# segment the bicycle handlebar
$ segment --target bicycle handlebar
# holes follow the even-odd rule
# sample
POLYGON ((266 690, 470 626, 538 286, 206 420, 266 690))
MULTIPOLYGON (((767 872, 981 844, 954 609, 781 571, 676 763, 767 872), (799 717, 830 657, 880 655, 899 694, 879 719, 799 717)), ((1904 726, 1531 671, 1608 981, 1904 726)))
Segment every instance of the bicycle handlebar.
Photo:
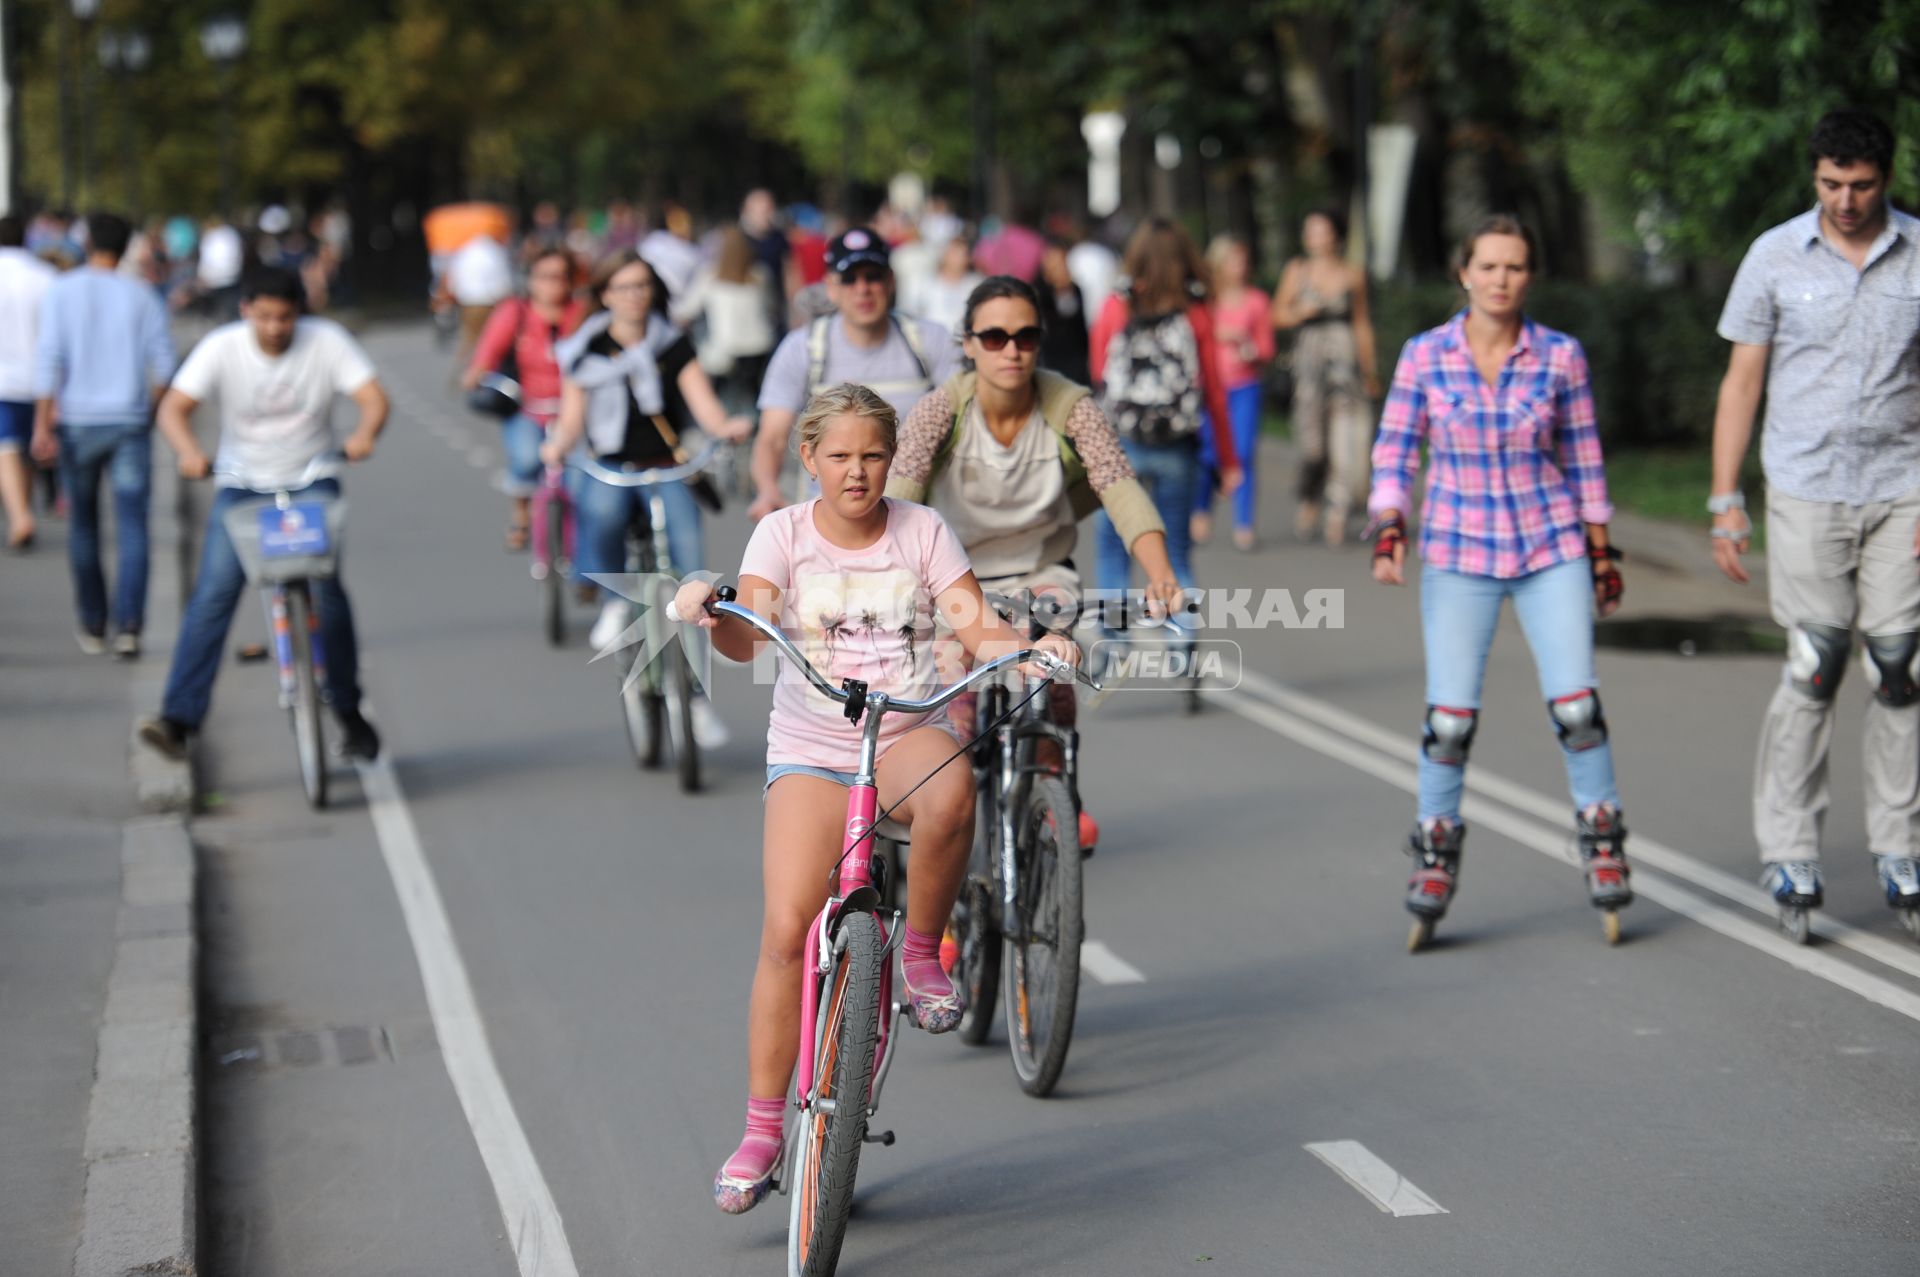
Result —
POLYGON ((325 470, 333 466, 346 463, 348 459, 342 450, 332 449, 317 455, 309 460, 298 478, 292 484, 260 486, 250 483, 244 472, 231 465, 210 467, 207 473, 208 478, 222 477, 240 479, 251 491, 264 492, 293 491, 308 486, 322 477, 325 470))
POLYGON ((583 472, 601 482, 618 487, 647 487, 689 478, 705 469, 719 449, 721 440, 710 439, 699 452, 685 462, 669 467, 658 467, 628 472, 609 469, 590 457, 570 457, 566 464, 583 472))
MULTIPOLYGON (((1010 666, 1032 661, 1041 665, 1050 676, 1063 669, 1094 690, 1102 690, 1102 684, 1043 648, 1025 648, 998 658, 969 672, 965 677, 930 698, 914 700, 884 696, 885 711, 926 714, 944 706, 970 688, 1010 666)), ((705 607, 710 615, 732 616, 746 623, 772 642, 820 692, 839 703, 847 703, 852 697, 846 689, 833 687, 780 629, 754 611, 733 601, 735 591, 726 586, 705 607)), ((677 607, 669 603, 668 619, 680 622, 677 607)))

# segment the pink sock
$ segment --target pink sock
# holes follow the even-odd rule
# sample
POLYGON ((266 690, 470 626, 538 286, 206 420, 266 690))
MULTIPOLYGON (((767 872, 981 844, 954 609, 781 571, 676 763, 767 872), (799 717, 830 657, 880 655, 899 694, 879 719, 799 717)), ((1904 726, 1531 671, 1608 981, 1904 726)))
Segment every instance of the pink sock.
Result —
POLYGON ((773 1168, 781 1147, 785 1107, 785 1097, 757 1098, 750 1096, 747 1105, 745 1135, 738 1149, 722 1168, 722 1177, 744 1182, 763 1179, 773 1168))
POLYGON ((937 997, 952 992, 952 985, 939 961, 940 936, 921 933, 907 924, 901 949, 902 971, 910 994, 930 994, 937 997))

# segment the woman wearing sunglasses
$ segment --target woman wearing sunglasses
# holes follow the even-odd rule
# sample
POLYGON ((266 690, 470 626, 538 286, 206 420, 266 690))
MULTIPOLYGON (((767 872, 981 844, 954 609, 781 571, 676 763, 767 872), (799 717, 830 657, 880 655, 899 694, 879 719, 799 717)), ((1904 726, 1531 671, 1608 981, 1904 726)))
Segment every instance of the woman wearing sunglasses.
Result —
MULTIPOLYGON (((1147 575, 1150 604, 1160 610, 1177 606, 1180 594, 1161 519, 1134 473, 1113 427, 1087 388, 1038 366, 1043 333, 1039 298, 1031 284, 1009 276, 995 276, 978 285, 967 301, 961 328, 965 368, 918 402, 902 427, 886 495, 932 505, 945 517, 962 543, 986 592, 1012 598, 1030 595, 1038 611, 1059 616, 1070 627, 1080 606, 1081 577, 1074 560, 1079 519, 1101 507, 1147 575)), ((1055 722, 1071 727, 1076 705, 1072 684, 1056 684, 1050 691, 1055 722)), ((949 714, 964 739, 974 731, 974 705, 970 696, 955 701, 949 714)), ((1091 848, 1097 840, 1097 824, 1081 813, 1082 847, 1091 848)))

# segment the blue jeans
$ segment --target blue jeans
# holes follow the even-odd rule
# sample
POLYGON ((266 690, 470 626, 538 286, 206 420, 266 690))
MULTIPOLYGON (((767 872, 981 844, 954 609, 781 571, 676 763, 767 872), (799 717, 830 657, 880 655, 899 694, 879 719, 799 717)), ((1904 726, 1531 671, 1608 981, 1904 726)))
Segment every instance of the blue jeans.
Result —
MULTIPOLYGON (((162 715, 196 731, 206 717, 234 611, 246 583, 244 570, 227 531, 224 515, 235 506, 271 500, 271 495, 233 487, 218 490, 207 521, 200 564, 174 653, 163 698, 162 715)), ((349 600, 338 577, 310 581, 325 659, 328 701, 338 715, 357 713, 362 695, 357 683, 357 643, 349 600)), ((302 492, 338 495, 338 481, 324 478, 302 492)))
MULTIPOLYGON (((1420 601, 1427 672, 1426 696, 1428 705, 1477 710, 1480 706, 1485 666, 1503 600, 1510 598, 1536 664, 1541 694, 1546 701, 1598 687, 1594 663, 1592 569, 1583 557, 1523 577, 1508 579, 1462 574, 1427 566, 1422 568, 1420 601)), ((1582 810, 1597 803, 1619 804, 1609 741, 1587 749, 1562 751, 1574 805, 1582 810)), ((1458 816, 1464 781, 1464 766, 1433 763, 1423 753, 1419 765, 1419 820, 1458 816)))
MULTIPOLYGON (((1166 545, 1178 584, 1192 588, 1190 523, 1199 461, 1197 446, 1191 442, 1162 445, 1147 445, 1123 439, 1121 443, 1137 478, 1149 494, 1165 526, 1166 545)), ((1129 552, 1104 509, 1096 515, 1096 587, 1103 592, 1128 590, 1132 567, 1129 552)))
POLYGON ((79 622, 88 633, 103 634, 111 618, 115 631, 139 632, 143 628, 149 564, 148 520, 151 494, 151 424, 144 421, 112 425, 59 427, 61 473, 70 503, 69 556, 79 622), (117 582, 110 619, 100 542, 100 486, 103 474, 111 480, 116 530, 117 582))
MULTIPOLYGON (((1243 475, 1242 486, 1233 494, 1233 518, 1236 529, 1251 531, 1255 526, 1255 479, 1262 406, 1262 386, 1256 382, 1230 389, 1226 394, 1231 433, 1243 475)), ((1201 432, 1201 464, 1196 483, 1195 509, 1210 512, 1215 497, 1219 462, 1211 425, 1207 424, 1201 432)))
POLYGON ((542 478, 544 463, 538 453, 546 435, 540 424, 524 413, 519 413, 502 421, 502 441, 506 467, 506 492, 511 497, 530 497, 542 478))
MULTIPOLYGON (((645 526, 648 522, 646 503, 652 493, 658 493, 664 504, 669 556, 677 576, 704 567, 703 529, 698 504, 683 482, 673 482, 654 488, 625 488, 604 483, 581 471, 569 470, 576 510, 578 570, 583 578, 593 574, 618 574, 626 572, 624 537, 630 519, 636 518, 645 526)), ((603 588, 603 599, 612 600, 618 595, 603 588)))

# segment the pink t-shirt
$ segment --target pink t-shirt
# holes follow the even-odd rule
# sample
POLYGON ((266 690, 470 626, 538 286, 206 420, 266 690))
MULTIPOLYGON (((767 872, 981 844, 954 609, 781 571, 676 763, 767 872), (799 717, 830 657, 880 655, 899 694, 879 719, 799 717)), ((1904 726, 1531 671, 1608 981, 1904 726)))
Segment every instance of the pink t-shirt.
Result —
POLYGON ((1230 306, 1217 300, 1211 304, 1223 381, 1229 390, 1261 381, 1265 364, 1273 358, 1275 352, 1270 298, 1264 291, 1250 287, 1244 289, 1236 303, 1230 306), (1250 342, 1254 349, 1254 361, 1243 358, 1242 342, 1250 342))
MULTIPOLYGON (((874 544, 858 551, 835 546, 816 529, 813 516, 818 499, 780 510, 759 522, 744 552, 739 573, 763 578, 782 591, 780 627, 829 683, 837 687, 845 677, 865 680, 871 688, 914 700, 935 693, 942 686, 933 657, 935 598, 971 570, 966 552, 943 518, 929 507, 887 498, 887 528, 874 544)), ((768 762, 799 764, 850 772, 858 766, 860 728, 846 719, 842 705, 820 694, 784 656, 774 656, 779 666, 768 730, 768 762)), ((881 755, 897 738, 922 725, 946 726, 945 712, 927 716, 887 715, 878 742, 881 755)))

